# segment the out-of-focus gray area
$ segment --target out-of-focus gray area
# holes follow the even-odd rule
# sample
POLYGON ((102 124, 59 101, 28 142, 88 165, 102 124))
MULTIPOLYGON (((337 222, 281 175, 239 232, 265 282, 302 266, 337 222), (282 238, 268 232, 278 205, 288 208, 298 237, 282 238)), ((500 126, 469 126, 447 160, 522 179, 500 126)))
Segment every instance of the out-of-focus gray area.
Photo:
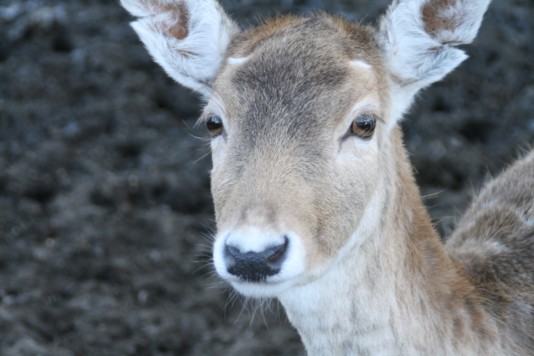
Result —
MULTIPOLYGON (((295 355, 304 353, 298 337, 275 302, 260 309, 235 297, 213 276, 210 260, 210 233, 213 223, 209 186, 209 148, 204 130, 193 128, 201 104, 195 96, 171 81, 149 57, 128 24, 131 19, 116 1, 27 1, 3 0, 0 4, 0 355, 295 355)), ((407 143, 426 202, 441 233, 447 235, 473 195, 488 176, 496 174, 534 142, 534 5, 531 0, 497 0, 491 5, 477 41, 466 49, 471 58, 445 80, 422 93, 404 123, 407 143)), ((223 7, 245 27, 271 15, 324 9, 364 23, 373 23, 388 1, 266 0, 223 0, 223 7)))

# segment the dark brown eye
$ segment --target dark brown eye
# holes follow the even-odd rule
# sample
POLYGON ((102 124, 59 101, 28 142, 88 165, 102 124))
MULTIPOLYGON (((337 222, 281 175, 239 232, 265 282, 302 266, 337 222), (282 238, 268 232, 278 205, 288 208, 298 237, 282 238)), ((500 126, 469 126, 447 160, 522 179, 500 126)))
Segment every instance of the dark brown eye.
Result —
POLYGON ((363 139, 370 139, 373 135, 375 130, 376 124, 376 120, 375 116, 368 114, 363 114, 354 120, 351 125, 350 129, 350 133, 359 137, 363 139))
POLYGON ((220 135, 223 131, 223 123, 221 117, 212 114, 206 122, 206 126, 212 138, 220 135))

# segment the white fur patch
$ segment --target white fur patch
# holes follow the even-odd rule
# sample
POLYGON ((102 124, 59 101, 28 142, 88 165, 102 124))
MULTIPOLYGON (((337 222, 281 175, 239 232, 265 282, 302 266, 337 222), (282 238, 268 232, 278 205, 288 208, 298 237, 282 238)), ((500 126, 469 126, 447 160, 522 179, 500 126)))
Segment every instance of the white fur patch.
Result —
POLYGON ((225 241, 227 245, 238 248, 241 253, 254 252, 258 253, 263 251, 270 247, 283 244, 284 240, 283 235, 279 234, 272 230, 267 230, 252 226, 244 226, 229 232, 225 241))
POLYGON ((350 65, 356 67, 369 70, 372 69, 372 66, 366 62, 361 60, 352 60, 348 63, 350 63, 350 65))
POLYGON ((240 65, 246 62, 249 58, 250 57, 229 57, 228 59, 228 63, 231 65, 240 65))

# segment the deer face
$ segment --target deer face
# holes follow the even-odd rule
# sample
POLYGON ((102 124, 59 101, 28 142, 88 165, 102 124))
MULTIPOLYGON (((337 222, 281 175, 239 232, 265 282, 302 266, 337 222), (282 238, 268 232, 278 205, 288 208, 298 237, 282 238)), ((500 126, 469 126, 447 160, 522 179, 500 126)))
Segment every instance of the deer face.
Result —
POLYGON ((365 29, 347 26, 340 20, 324 16, 289 21, 282 25, 267 24, 234 43, 227 60, 213 86, 214 94, 207 106, 202 119, 212 130, 212 187, 218 230, 214 251, 216 271, 242 293, 255 296, 271 296, 318 273, 347 242, 359 225, 368 223, 362 219, 379 181, 379 150, 388 108, 385 83, 380 82, 382 67, 371 35, 365 29))

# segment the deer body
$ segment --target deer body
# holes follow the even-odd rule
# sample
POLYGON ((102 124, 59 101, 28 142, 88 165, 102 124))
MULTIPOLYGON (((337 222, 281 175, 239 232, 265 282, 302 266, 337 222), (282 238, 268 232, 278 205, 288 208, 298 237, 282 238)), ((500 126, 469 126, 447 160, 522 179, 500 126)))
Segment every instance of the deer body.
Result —
POLYGON ((534 349, 534 172, 534 153, 517 164, 484 191, 455 233, 444 246, 433 228, 416 185, 398 124, 418 90, 444 77, 467 57, 455 45, 472 42, 489 2, 485 0, 410 0, 394 2, 376 29, 353 24, 339 18, 322 14, 305 17, 280 17, 242 33, 214 0, 121 0, 122 5, 141 19, 132 24, 156 61, 177 81, 201 93, 208 101, 202 119, 210 131, 213 163, 212 186, 218 231, 214 245, 214 264, 217 272, 239 292, 250 297, 278 297, 310 354, 459 355, 527 355, 534 349))

